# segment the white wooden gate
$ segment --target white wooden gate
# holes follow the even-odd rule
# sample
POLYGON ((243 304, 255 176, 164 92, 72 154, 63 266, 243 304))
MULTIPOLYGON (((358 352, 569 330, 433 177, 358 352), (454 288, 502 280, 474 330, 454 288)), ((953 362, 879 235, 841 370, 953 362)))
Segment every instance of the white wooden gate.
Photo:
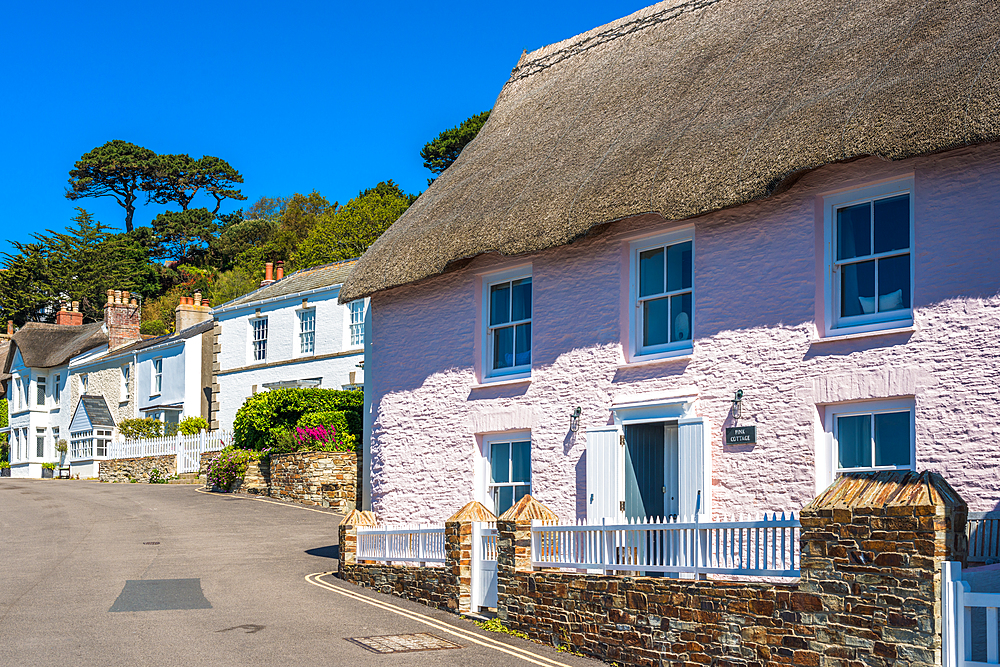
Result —
POLYGON ((497 566, 497 531, 495 523, 479 522, 473 522, 472 543, 471 601, 472 611, 477 612, 482 608, 497 608, 497 585, 498 581, 497 566))
POLYGON ((942 562, 942 629, 943 667, 987 667, 1000 664, 1000 593, 972 593, 968 583, 962 579, 961 564, 956 562, 942 562), (978 613, 981 608, 986 614, 978 613))

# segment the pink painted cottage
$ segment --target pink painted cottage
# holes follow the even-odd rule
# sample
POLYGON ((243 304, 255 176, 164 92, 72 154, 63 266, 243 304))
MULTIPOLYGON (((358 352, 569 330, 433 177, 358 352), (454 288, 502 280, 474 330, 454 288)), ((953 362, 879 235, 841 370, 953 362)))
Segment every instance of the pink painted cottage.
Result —
POLYGON ((945 3, 721 0, 673 5, 669 1, 521 57, 478 138, 363 257, 340 293, 342 303, 371 296, 366 362, 368 504, 385 520, 441 520, 474 497, 500 513, 528 491, 566 519, 797 510, 843 472, 926 468, 942 473, 976 511, 1000 505, 1000 74, 1000 14, 995 5, 968 0, 945 3))

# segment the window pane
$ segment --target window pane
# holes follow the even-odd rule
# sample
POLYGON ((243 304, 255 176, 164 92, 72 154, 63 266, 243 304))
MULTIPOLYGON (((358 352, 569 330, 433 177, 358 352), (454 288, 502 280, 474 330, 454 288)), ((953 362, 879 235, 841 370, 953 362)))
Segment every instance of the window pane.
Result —
POLYGON ((529 486, 516 486, 514 492, 513 503, 511 504, 516 504, 523 496, 527 495, 529 490, 529 486))
POLYGON ((502 514, 513 505, 513 487, 508 486, 496 488, 496 515, 499 516, 502 514))
POLYGON ((672 319, 671 340, 673 342, 691 339, 691 293, 671 297, 671 315, 672 319))
POLYGON ((692 270, 691 262, 692 256, 692 245, 690 241, 670 246, 667 250, 667 291, 673 291, 691 288, 692 270))
POLYGON ((875 201, 874 206, 874 252, 878 253, 909 248, 909 194, 875 201))
POLYGON ((841 267, 841 316, 846 317, 864 314, 870 314, 875 312, 875 261, 866 261, 841 267))
POLYGON ((669 299, 663 298, 644 302, 643 307, 643 346, 650 346, 668 343, 668 305, 669 299))
POLYGON ((515 366, 529 365, 531 362, 531 323, 516 325, 515 339, 514 343, 515 347, 515 366))
POLYGON ((639 256, 639 297, 646 296, 664 292, 664 248, 658 248, 641 252, 639 256))
POLYGON ((910 414, 908 410, 904 412, 875 414, 875 457, 877 466, 905 466, 910 464, 910 414))
POLYGON ((910 308, 910 254, 898 256, 878 260, 878 279, 879 286, 878 312, 884 312, 910 308))
POLYGON ((530 441, 511 443, 512 472, 510 481, 517 482, 530 482, 530 441))
POLYGON ((532 279, 529 277, 523 279, 512 281, 511 298, 512 303, 511 312, 511 321, 517 321, 531 318, 532 279))
POLYGON ((866 203, 838 209, 837 214, 837 259, 840 260, 865 256, 871 254, 871 203, 866 203))
POLYGON ((506 323, 510 321, 510 282, 491 286, 490 299, 490 326, 506 323))
POLYGON ((510 481, 509 471, 510 459, 510 443, 494 443, 491 447, 491 469, 492 481, 495 483, 504 483, 510 481))
POLYGON ((839 467, 843 469, 871 467, 871 415, 866 415, 837 417, 837 428, 839 463, 839 467))
POLYGON ((493 334, 494 342, 494 354, 493 369, 509 368, 513 366, 513 351, 514 327, 505 327, 494 330, 493 334))

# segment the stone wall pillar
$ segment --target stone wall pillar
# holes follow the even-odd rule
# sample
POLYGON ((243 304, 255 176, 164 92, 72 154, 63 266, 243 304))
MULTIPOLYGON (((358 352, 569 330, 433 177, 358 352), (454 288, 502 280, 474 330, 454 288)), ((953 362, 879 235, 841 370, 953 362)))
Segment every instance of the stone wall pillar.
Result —
POLYGON ((515 595, 520 585, 515 581, 516 573, 531 572, 531 524, 534 519, 553 521, 559 519, 556 514, 529 495, 526 495, 497 519, 498 537, 497 541, 498 583, 498 615, 502 620, 507 621, 507 606, 506 601, 508 590, 515 595))
POLYGON ((452 574, 457 588, 457 596, 453 606, 449 600, 449 606, 460 611, 478 611, 472 609, 472 550, 473 522, 495 522, 497 517, 478 501, 472 501, 464 506, 445 522, 445 530, 447 546, 446 567, 452 574))
POLYGON ((373 512, 355 510, 343 519, 338 528, 338 571, 342 573, 348 567, 357 565, 357 526, 376 527, 376 519, 373 512))

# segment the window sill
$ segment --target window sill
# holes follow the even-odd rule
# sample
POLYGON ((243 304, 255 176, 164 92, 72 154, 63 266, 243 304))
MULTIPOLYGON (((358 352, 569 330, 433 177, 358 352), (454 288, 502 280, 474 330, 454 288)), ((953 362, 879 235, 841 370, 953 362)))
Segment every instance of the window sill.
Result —
POLYGON ((488 380, 472 385, 471 389, 474 390, 502 386, 509 386, 513 385, 526 384, 530 383, 532 379, 530 375, 524 375, 526 376, 504 377, 502 375, 500 379, 488 380))
POLYGON ((664 364, 674 362, 686 362, 693 359, 693 348, 686 348, 670 353, 662 353, 658 355, 651 355, 647 358, 645 355, 618 365, 618 369, 623 370, 632 368, 664 364))
POLYGON ((917 328, 911 323, 895 328, 887 328, 870 331, 855 332, 840 334, 835 334, 818 338, 811 339, 809 345, 856 340, 885 336, 907 334, 911 334, 915 332, 917 328))

